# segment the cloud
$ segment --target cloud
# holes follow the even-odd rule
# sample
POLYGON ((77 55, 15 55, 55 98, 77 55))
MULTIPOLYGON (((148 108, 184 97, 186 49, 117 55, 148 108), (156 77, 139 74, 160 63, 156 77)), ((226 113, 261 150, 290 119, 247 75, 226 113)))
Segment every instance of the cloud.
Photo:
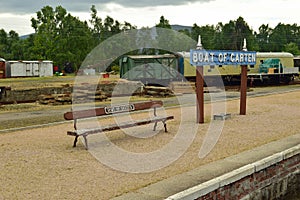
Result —
POLYGON ((100 2, 111 3, 115 3, 121 5, 125 7, 151 7, 169 5, 181 5, 189 3, 202 2, 208 2, 213 0, 141 0, 137 1, 127 0, 105 0, 100 2))
POLYGON ((60 5, 66 9, 70 12, 85 12, 89 11, 89 10, 92 5, 96 5, 97 9, 102 10, 99 8, 104 7, 110 3, 114 3, 126 7, 136 8, 143 7, 152 7, 170 5, 184 5, 190 3, 215 1, 213 0, 141 0, 137 1, 127 0, 84 0, 86 1, 78 0, 59 0, 61 1, 53 0, 22 0, 24 1, 16 0, 7 0, 2 2, 1 1, 0 13, 14 13, 21 14, 34 13, 38 11, 42 8, 47 5, 51 6, 54 8, 59 5, 60 5))

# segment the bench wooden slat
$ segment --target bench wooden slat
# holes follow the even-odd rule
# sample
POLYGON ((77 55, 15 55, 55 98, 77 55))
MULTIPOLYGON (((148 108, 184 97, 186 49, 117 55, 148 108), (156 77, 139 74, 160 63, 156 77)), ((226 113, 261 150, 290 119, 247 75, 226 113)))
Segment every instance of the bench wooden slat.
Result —
POLYGON ((168 116, 166 117, 159 117, 151 118, 143 120, 134 121, 129 123, 130 122, 126 122, 118 124, 114 124, 102 127, 103 128, 86 129, 82 129, 78 130, 70 131, 67 132, 68 135, 77 136, 85 135, 94 134, 107 131, 111 131, 120 129, 125 128, 133 127, 135 126, 144 125, 152 123, 174 119, 174 116, 168 116))
MULTIPOLYGON (((72 111, 64 113, 64 119, 67 120, 81 119, 84 118, 95 117, 105 115, 110 115, 105 112, 105 107, 103 108, 98 108, 85 110, 73 111, 72 113, 72 111)), ((143 110, 156 107, 162 107, 163 103, 163 102, 158 100, 156 101, 142 102, 130 104, 128 105, 132 105, 134 106, 134 110, 143 110)), ((123 111, 124 112, 132 111, 130 110, 125 110, 127 111, 123 111)), ((121 111, 117 113, 121 113, 121 111)))

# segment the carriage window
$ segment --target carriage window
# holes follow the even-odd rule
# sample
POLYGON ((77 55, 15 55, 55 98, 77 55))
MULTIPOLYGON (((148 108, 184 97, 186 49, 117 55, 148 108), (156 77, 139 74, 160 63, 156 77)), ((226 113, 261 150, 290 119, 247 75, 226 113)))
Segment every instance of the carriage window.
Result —
POLYGON ((222 67, 222 65, 219 65, 219 67, 222 67))
POLYGON ((250 68, 254 68, 255 66, 254 65, 250 65, 250 68))

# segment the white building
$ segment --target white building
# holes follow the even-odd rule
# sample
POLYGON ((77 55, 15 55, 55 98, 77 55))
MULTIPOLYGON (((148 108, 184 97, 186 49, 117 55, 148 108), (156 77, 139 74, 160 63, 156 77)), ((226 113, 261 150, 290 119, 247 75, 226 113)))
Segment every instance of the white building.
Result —
POLYGON ((6 68, 7 73, 7 77, 38 77, 53 76, 53 62, 51 61, 8 61, 8 64, 6 68))

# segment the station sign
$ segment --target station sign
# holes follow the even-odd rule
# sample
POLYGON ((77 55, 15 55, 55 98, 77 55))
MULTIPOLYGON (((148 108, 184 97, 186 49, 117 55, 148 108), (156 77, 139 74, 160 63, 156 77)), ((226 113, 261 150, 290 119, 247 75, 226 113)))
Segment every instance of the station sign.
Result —
POLYGON ((191 50, 190 53, 190 61, 191 65, 196 66, 205 66, 224 65, 255 65, 256 63, 256 52, 252 51, 241 51, 209 50, 191 50))

